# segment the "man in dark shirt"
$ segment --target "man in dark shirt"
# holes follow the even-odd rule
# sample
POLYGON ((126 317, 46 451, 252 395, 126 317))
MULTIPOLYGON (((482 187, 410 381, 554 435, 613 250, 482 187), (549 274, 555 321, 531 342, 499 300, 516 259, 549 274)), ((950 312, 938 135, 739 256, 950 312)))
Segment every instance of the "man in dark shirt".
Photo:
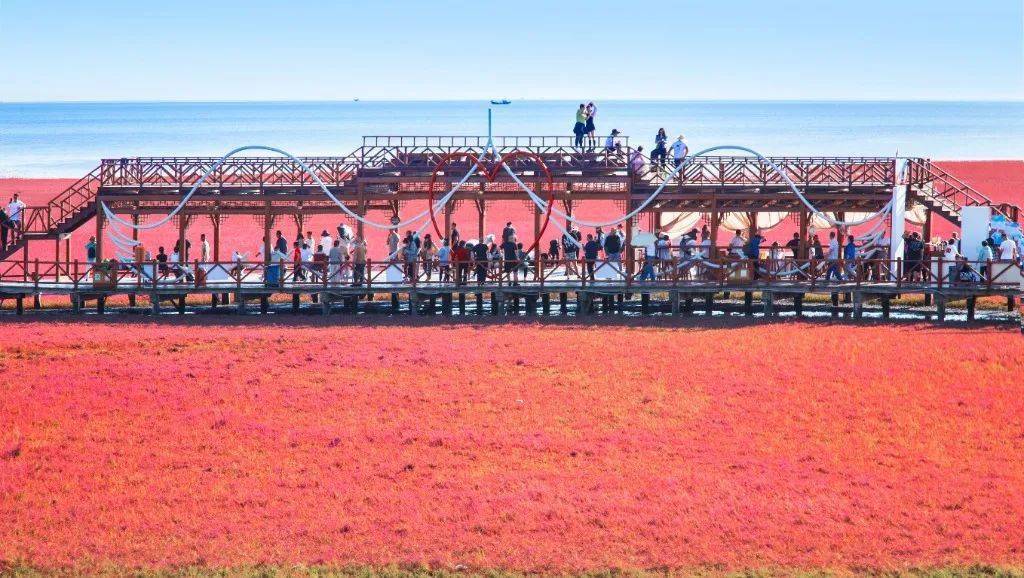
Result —
POLYGON ((587 240, 583 247, 584 253, 585 263, 584 280, 588 277, 593 281, 595 278, 595 263, 602 245, 595 239, 593 234, 587 234, 587 240))
POLYGON ((509 240, 516 235, 516 231, 511 222, 507 222, 503 230, 502 235, 502 242, 510 241, 509 240))
POLYGON ((281 231, 279 229, 276 233, 275 249, 279 252, 283 254, 287 255, 288 251, 288 243, 287 239, 283 236, 281 231))
POLYGON ((794 233, 793 238, 787 242, 786 247, 791 250, 792 255, 794 259, 800 258, 799 257, 800 237, 799 233, 794 233))
POLYGON ((513 285, 518 287, 518 249, 514 232, 509 238, 502 243, 501 247, 504 263, 504 271, 506 275, 511 274, 513 278, 513 285))
POLYGON ((486 243, 481 241, 474 245, 472 252, 476 265, 475 270, 478 284, 483 285, 486 280, 488 265, 488 252, 486 243))
POLYGON ((906 271, 911 281, 915 281, 923 278, 924 272, 921 265, 924 255, 925 245, 917 232, 905 238, 905 251, 906 271))

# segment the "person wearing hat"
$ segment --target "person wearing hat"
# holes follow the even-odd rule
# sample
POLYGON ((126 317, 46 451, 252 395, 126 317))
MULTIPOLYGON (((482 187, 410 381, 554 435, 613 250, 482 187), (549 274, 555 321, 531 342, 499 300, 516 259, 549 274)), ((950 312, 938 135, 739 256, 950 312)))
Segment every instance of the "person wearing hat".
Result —
POLYGON ((606 138, 605 148, 606 152, 615 152, 619 147, 619 143, 616 142, 615 139, 620 133, 617 129, 613 129, 610 135, 606 138))
POLYGON ((680 166, 688 153, 688 147, 685 141, 684 135, 680 134, 675 142, 673 143, 672 148, 676 168, 680 166))

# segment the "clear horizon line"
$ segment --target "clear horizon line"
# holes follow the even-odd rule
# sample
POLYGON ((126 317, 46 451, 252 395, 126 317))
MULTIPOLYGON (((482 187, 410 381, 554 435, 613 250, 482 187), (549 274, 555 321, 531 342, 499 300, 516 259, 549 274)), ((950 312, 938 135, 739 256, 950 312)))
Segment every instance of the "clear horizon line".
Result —
MULTIPOLYGON (((589 98, 584 100, 632 102, 707 103, 912 103, 990 103, 1009 104, 1024 103, 1024 97, 1001 99, 986 99, 880 98, 846 99, 817 98, 799 99, 783 98, 735 99, 729 98, 711 99, 611 98, 589 98)), ((333 103, 356 102, 355 97, 350 98, 324 99, 140 99, 111 100, 105 99, 88 99, 80 100, 68 99, 46 100, 8 100, 0 99, 0 105, 29 104, 257 104, 288 103, 333 103)), ((403 103, 470 102, 488 102, 492 99, 480 98, 394 99, 390 98, 359 98, 358 102, 403 103)), ((509 100, 513 102, 575 102, 580 99, 562 98, 521 98, 509 100)))

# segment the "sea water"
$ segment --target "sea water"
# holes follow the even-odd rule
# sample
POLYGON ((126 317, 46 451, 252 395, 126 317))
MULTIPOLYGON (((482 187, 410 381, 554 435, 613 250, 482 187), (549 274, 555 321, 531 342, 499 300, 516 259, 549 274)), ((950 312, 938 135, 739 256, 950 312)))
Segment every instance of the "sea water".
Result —
MULTIPOLYGON (((138 156, 218 156, 237 146, 257 144, 282 148, 297 155, 345 155, 359 146, 363 135, 484 135, 487 130, 487 108, 494 108, 494 135, 571 135, 577 101, 514 101, 508 105, 491 106, 487 101, 346 101, 342 102, 156 102, 107 103, 0 103, 0 177, 71 177, 83 175, 98 164, 99 159, 138 156)), ((629 144, 651 150, 656 129, 665 128, 671 140, 684 133, 692 151, 720 144, 746 145, 767 155, 918 156, 940 159, 1024 159, 1024 102, 783 102, 597 101, 596 131, 602 139, 615 127, 630 137, 629 144)))

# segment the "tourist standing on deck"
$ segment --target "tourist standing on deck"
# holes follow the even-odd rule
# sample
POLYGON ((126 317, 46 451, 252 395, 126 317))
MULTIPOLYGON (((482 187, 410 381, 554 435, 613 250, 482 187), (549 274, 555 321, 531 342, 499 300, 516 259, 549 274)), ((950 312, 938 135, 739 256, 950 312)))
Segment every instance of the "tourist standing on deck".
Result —
POLYGON ((585 126, 585 130, 590 148, 592 151, 596 146, 596 128, 595 124, 596 112, 596 106, 593 102, 589 102, 585 110, 587 115, 585 126))
POLYGON ((519 259, 518 248, 515 235, 513 235, 503 242, 500 248, 502 253, 504 274, 511 277, 513 286, 519 286, 519 259))
POLYGON ((400 241, 399 235, 395 229, 390 229, 387 239, 388 255, 387 259, 390 261, 395 261, 398 257, 398 249, 400 241))
POLYGON ((855 242, 854 236, 849 233, 847 243, 844 247, 843 257, 844 259, 844 269, 848 279, 852 279, 856 277, 856 271, 855 266, 858 255, 858 251, 855 242))
POLYGON ((988 239, 982 241, 981 245, 978 252, 977 259, 981 275, 985 275, 988 270, 988 263, 993 260, 994 254, 992 248, 989 243, 988 239))
POLYGON ((1014 261, 1017 256, 1017 247, 1015 242, 1007 236, 1003 239, 999 245, 999 259, 1005 261, 1014 261))
POLYGON ((482 239, 473 248, 472 253, 472 257, 475 263, 475 271, 478 285, 483 285, 486 280, 490 262, 489 253, 487 245, 482 239))
POLYGON ((432 276, 432 272, 434 268, 434 260, 437 250, 433 242, 431 234, 427 233, 424 237, 420 251, 420 256, 423 267, 426 274, 426 281, 430 281, 432 276))
POLYGON ((834 277, 836 280, 842 280, 842 274, 839 267, 840 251, 840 245, 835 231, 831 231, 827 258, 829 266, 826 272, 825 279, 827 281, 834 277))
POLYGON ((685 137, 681 134, 673 144, 672 148, 675 165, 678 168, 684 161, 688 153, 688 146, 685 141, 685 137))
POLYGON ((90 236, 89 240, 85 246, 87 258, 87 263, 92 264, 96 262, 96 236, 90 236))
POLYGON ((447 239, 444 239, 437 253, 439 281, 442 282, 450 282, 451 280, 450 267, 452 255, 452 250, 447 239))
POLYGON ((573 130, 575 137, 574 142, 574 146, 581 148, 583 147, 584 139, 586 132, 587 115, 585 105, 581 103, 576 113, 576 119, 573 130))
POLYGON ((330 235, 325 228, 322 232, 320 239, 320 245, 325 253, 329 252, 333 246, 333 241, 330 235))
POLYGON ((352 240, 352 235, 351 231, 344 222, 337 226, 338 237, 345 240, 350 241, 352 240))
POLYGON ((734 235, 729 244, 730 255, 740 258, 744 258, 744 253, 743 249, 746 244, 746 240, 743 238, 741 230, 736 229, 734 235))
POLYGON ((513 222, 507 222, 502 232, 502 241, 503 243, 507 241, 516 236, 516 230, 512 223, 513 222))
POLYGON ((210 261, 210 245, 207 239, 205 234, 201 234, 200 239, 200 260, 205 263, 210 261))
POLYGON ((340 240, 335 240, 329 250, 328 257, 328 281, 331 283, 336 283, 339 278, 339 274, 341 267, 342 259, 342 255, 340 247, 340 240))
POLYGON ((282 233, 279 229, 276 233, 276 239, 274 249, 278 252, 283 254, 287 254, 288 250, 288 244, 282 233))
POLYGON ((630 167, 633 174, 638 175, 642 173, 644 166, 643 146, 638 146, 632 154, 630 161, 630 167))
POLYGON ((601 245, 592 234, 588 234, 586 243, 583 248, 585 263, 585 268, 583 278, 585 280, 589 277, 591 281, 595 281, 595 265, 601 245))
POLYGON ((557 262, 559 259, 559 242, 555 239, 551 239, 549 243, 549 247, 547 255, 546 254, 547 259, 553 262, 557 262))
POLYGON ((811 246, 809 250, 810 254, 810 258, 820 260, 824 258, 824 254, 823 247, 819 238, 817 234, 813 234, 811 242, 811 246))
POLYGON ((792 239, 787 242, 786 247, 791 251, 793 259, 799 258, 800 237, 800 233, 794 233, 792 239))
POLYGON ((8 236, 11 223, 9 219, 5 208, 0 207, 0 250, 6 249, 8 245, 8 236))
POLYGON ((570 274, 570 270, 577 274, 576 262, 578 259, 578 253, 582 236, 574 224, 562 238, 562 245, 564 257, 566 261, 565 270, 567 278, 570 274))
POLYGON ((356 287, 364 284, 366 276, 367 252, 367 243, 357 236, 352 243, 353 283, 356 287))
POLYGON ((10 228, 13 232, 12 238, 12 242, 16 241, 16 236, 21 232, 23 219, 24 215, 25 203, 21 201, 18 193, 15 193, 6 208, 7 216, 10 223, 10 228))
POLYGON ((667 147, 667 135, 664 128, 660 128, 657 133, 655 139, 655 147, 651 154, 651 160, 652 164, 657 164, 662 167, 664 167, 666 163, 667 147))

